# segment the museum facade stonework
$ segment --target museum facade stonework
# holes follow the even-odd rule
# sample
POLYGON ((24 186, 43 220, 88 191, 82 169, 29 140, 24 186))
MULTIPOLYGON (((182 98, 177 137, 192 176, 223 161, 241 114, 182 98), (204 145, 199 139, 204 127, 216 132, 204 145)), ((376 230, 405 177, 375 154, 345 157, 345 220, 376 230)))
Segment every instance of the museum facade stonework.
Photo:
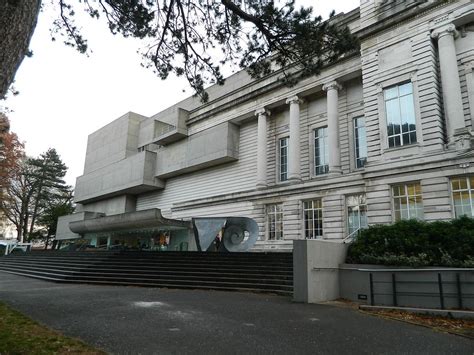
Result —
MULTIPOLYGON (((57 239, 79 238, 69 228, 69 222, 159 208, 163 217, 175 220, 189 220, 195 217, 250 217, 258 223, 259 237, 254 247, 255 251, 292 250, 293 240, 309 238, 349 240, 362 228, 375 224, 387 224, 401 219, 448 220, 463 215, 474 216, 474 4, 467 0, 451 2, 385 2, 374 0, 361 0, 360 8, 333 18, 349 27, 360 39, 360 51, 349 55, 324 68, 319 75, 301 81, 291 89, 280 84, 277 73, 254 81, 243 71, 229 77, 224 86, 209 87, 209 102, 203 105, 198 98, 190 97, 151 117, 128 113, 89 135, 84 172, 77 180, 75 196, 78 213, 59 219, 57 239)), ((179 244, 187 241, 186 233, 179 231, 179 244)))

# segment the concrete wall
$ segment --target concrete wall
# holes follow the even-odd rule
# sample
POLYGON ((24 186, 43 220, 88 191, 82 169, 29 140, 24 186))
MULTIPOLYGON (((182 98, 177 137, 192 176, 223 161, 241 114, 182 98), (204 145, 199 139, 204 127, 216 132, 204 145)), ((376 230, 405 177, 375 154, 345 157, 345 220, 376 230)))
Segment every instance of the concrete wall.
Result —
POLYGON ((88 140, 84 170, 84 174, 87 174, 98 169, 126 158, 137 153, 139 129, 141 121, 145 120, 147 117, 131 112, 129 112, 93 133, 89 135, 88 140))
POLYGON ((157 150, 156 177, 163 179, 206 168, 228 162, 236 161, 239 156, 239 128, 234 124, 227 122, 201 132, 195 134, 183 140, 157 150))
POLYGON ((474 309, 474 269, 468 269, 438 268, 443 271, 436 271, 435 267, 431 272, 429 268, 415 269, 402 267, 396 268, 377 265, 364 265, 342 264, 339 271, 340 297, 364 304, 371 304, 371 300, 369 276, 372 272, 374 285, 374 305, 393 306, 392 274, 395 274, 398 306, 405 307, 432 308, 441 308, 441 303, 439 295, 438 274, 441 274, 445 309, 459 309, 456 273, 460 275, 461 289, 463 296, 463 309, 474 309), (388 269, 388 272, 371 271, 371 269, 376 270, 388 269), (410 270, 404 272, 396 270, 410 270))
POLYGON ((80 235, 72 232, 69 227, 69 222, 78 221, 91 218, 97 218, 104 214, 92 212, 79 212, 73 214, 59 217, 58 221, 56 234, 55 239, 60 240, 73 239, 80 238, 80 235))
POLYGON ((159 189, 164 187, 164 183, 155 178, 155 171, 156 153, 148 151, 144 151, 130 156, 113 163, 104 166, 77 178, 75 193, 75 201, 79 203, 86 203, 121 194, 136 194, 159 189))
POLYGON ((347 253, 347 245, 339 242, 335 242, 319 240, 294 240, 293 261, 294 284, 293 301, 300 302, 314 303, 338 299, 340 297, 339 286, 339 278, 338 265, 344 261, 347 253))

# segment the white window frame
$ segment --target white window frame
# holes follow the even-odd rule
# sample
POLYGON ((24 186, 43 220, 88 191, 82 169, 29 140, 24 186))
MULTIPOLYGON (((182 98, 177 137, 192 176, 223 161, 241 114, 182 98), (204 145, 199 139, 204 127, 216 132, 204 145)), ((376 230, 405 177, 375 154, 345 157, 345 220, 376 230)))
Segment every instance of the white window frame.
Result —
POLYGON ((288 177, 289 155, 289 136, 287 135, 283 135, 285 136, 277 137, 277 181, 283 183, 288 181, 288 177), (285 171, 286 179, 282 181, 281 158, 281 142, 286 139, 286 156, 287 160, 286 161, 286 173, 285 171))
POLYGON ((472 175, 469 175, 465 176, 461 176, 453 177, 449 179, 449 184, 451 195, 452 206, 453 216, 455 218, 459 218, 465 214, 458 216, 456 213, 454 194, 456 192, 463 192, 467 191, 469 195, 470 206, 471 210, 471 215, 465 215, 468 217, 474 218, 474 201, 473 203, 474 195, 474 187, 472 183, 471 185, 470 179, 474 177, 472 175), (453 180, 459 180, 461 179, 466 179, 467 181, 467 189, 454 190, 452 184, 453 180))
MULTIPOLYGON (((347 235, 349 235, 353 232, 350 231, 349 224, 349 209, 350 205, 348 204, 348 200, 350 197, 363 195, 364 196, 365 204, 360 204, 359 202, 358 206, 365 206, 366 216, 367 219, 367 213, 368 209, 367 200, 366 194, 363 192, 359 192, 361 193, 357 193, 346 195, 345 198, 345 209, 346 223, 346 227, 347 235)), ((358 230, 369 227, 368 226, 368 221, 366 226, 361 227, 361 223, 360 212, 359 214, 359 228, 358 230)))
POLYGON ((303 230, 303 234, 305 239, 324 239, 324 214, 323 203, 322 198, 312 198, 314 199, 302 200, 302 214, 303 230), (313 222, 316 218, 314 214, 320 211, 320 226, 322 227, 319 229, 315 229, 314 221, 311 229, 313 233, 313 237, 308 237, 307 231, 310 231, 306 227, 306 223, 305 212, 310 210, 313 222), (314 203, 319 202, 320 207, 315 208, 314 203), (310 209, 305 206, 308 204, 311 203, 310 209))
POLYGON ((283 222, 284 212, 282 203, 276 203, 272 204, 267 204, 265 209, 266 213, 266 241, 275 241, 284 240, 284 226, 283 222), (272 229, 270 224, 275 222, 274 230, 275 238, 271 239, 271 231, 272 229), (280 215, 281 217, 280 221, 277 220, 277 215, 280 215), (277 238, 278 231, 281 235, 281 238, 277 238), (280 224, 280 230, 278 230, 278 224, 280 224), (273 216, 273 219, 270 217, 273 216))
POLYGON ((421 113, 419 103, 417 72, 413 70, 404 74, 400 74, 395 78, 385 80, 376 84, 377 90, 379 121, 380 147, 382 155, 388 158, 398 158, 401 150, 403 150, 405 154, 419 154, 421 151, 421 147, 423 144, 423 139, 421 121, 421 113), (384 95, 384 90, 394 86, 409 82, 412 83, 416 130, 417 142, 413 144, 399 146, 390 148, 388 144, 387 118, 386 113, 384 95))
POLYGON ((422 185, 420 181, 411 181, 409 182, 403 182, 391 185, 390 186, 391 197, 392 211, 392 216, 393 222, 396 222, 402 220, 416 219, 422 221, 424 220, 424 211, 423 192, 422 185), (403 218, 397 219, 396 217, 395 202, 395 198, 406 198, 406 206, 408 206, 408 218, 403 218), (421 216, 415 215, 417 216, 410 216, 410 197, 417 197, 420 196, 421 198, 422 209, 421 210, 421 216), (420 187, 420 194, 410 195, 408 193, 408 185, 416 185, 417 183, 420 187), (403 187, 404 191, 404 195, 399 196, 395 196, 394 191, 394 187, 403 187))
POLYGON ((327 124, 325 125, 321 125, 312 128, 310 133, 311 141, 311 150, 312 152, 311 157, 312 161, 311 168, 312 169, 311 174, 312 177, 316 177, 327 176, 327 175, 329 171, 329 150, 328 135, 326 135, 326 146, 327 148, 325 152, 325 156, 328 158, 327 165, 327 172, 325 173, 320 174, 316 174, 316 156, 315 152, 316 144, 316 131, 320 129, 326 129, 326 134, 328 128, 327 124))
POLYGON ((368 154, 368 150, 367 131, 366 120, 364 115, 359 115, 361 116, 352 116, 351 120, 352 134, 353 135, 352 142, 352 149, 353 153, 352 157, 355 170, 359 170, 364 169, 366 164, 367 164, 368 154), (361 117, 364 121, 365 137, 366 143, 366 147, 367 155, 365 158, 365 163, 360 167, 357 166, 357 159, 358 161, 357 154, 357 137, 356 132, 357 128, 355 125, 355 120, 357 119, 361 119, 361 117))

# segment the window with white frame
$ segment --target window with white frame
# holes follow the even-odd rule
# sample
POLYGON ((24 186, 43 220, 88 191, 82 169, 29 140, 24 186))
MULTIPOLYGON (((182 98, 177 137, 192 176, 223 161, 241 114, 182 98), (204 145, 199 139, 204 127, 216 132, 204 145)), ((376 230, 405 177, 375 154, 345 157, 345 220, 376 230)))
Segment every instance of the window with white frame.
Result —
POLYGON ((289 139, 288 137, 284 137, 279 139, 279 181, 287 181, 288 177, 288 147, 289 139))
POLYGON ((423 203, 421 187, 420 183, 409 183, 411 184, 396 185, 392 187, 393 198, 394 208, 394 213, 395 221, 411 219, 417 219, 422 220, 424 215, 423 208, 423 203))
POLYGON ((283 240, 283 209, 281 204, 273 204, 271 205, 267 205, 267 220, 268 240, 283 240))
POLYGON ((413 86, 411 82, 384 89, 384 97, 387 122, 387 126, 388 144, 389 148, 412 144, 417 142, 416 130, 415 113, 413 94, 413 86))
POLYGON ((367 141, 366 134, 365 117, 357 117, 353 119, 354 135, 354 147, 355 167, 360 168, 364 167, 367 160, 367 141))
POLYGON ((465 177, 453 178, 451 181, 451 186, 453 205, 455 213, 455 217, 458 218, 462 216, 474 217, 474 175, 469 177, 465 177))
POLYGON ((315 199, 317 200, 305 201, 303 203, 303 212, 304 228, 305 238, 310 239, 322 238, 323 234, 322 206, 322 203, 320 199, 315 199))
POLYGON ((327 127, 322 127, 314 130, 314 174, 319 175, 328 173, 329 168, 328 147, 327 127))
POLYGON ((367 209, 366 198, 365 194, 358 194, 356 195, 351 195, 346 197, 347 214, 348 222, 348 234, 351 235, 363 228, 368 228, 367 215, 367 209))

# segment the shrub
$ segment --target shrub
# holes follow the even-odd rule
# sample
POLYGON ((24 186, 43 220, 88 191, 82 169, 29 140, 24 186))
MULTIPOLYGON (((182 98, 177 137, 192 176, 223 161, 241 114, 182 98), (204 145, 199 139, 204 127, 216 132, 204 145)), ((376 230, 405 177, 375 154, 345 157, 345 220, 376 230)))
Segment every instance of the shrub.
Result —
POLYGON ((463 217, 450 221, 438 221, 429 223, 415 220, 399 221, 391 225, 375 225, 361 231, 359 235, 349 247, 346 263, 356 263, 386 265, 402 265, 415 267, 420 266, 472 267, 474 267, 474 219, 463 217))

